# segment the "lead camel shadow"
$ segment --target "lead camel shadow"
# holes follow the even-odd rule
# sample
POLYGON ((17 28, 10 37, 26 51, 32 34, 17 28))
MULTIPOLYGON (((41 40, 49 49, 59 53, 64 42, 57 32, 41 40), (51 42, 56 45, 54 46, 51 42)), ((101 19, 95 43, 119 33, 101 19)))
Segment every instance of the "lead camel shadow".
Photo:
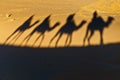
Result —
POLYGON ((84 38, 83 45, 85 45, 85 42, 88 37, 88 44, 89 46, 90 44, 90 40, 93 35, 95 31, 99 31, 100 35, 100 43, 102 46, 103 42, 103 34, 104 28, 108 28, 114 19, 113 17, 109 16, 108 17, 107 21, 104 21, 102 17, 100 15, 99 17, 96 10, 93 14, 93 17, 90 23, 88 24, 86 34, 84 38), (88 35, 90 31, 90 35, 88 36, 88 35))
POLYGON ((43 41, 45 36, 45 32, 48 31, 50 31, 57 27, 60 23, 58 22, 53 26, 51 28, 50 23, 50 19, 51 15, 50 15, 46 17, 44 21, 33 30, 30 34, 25 37, 21 44, 25 42, 25 44, 26 46, 28 42, 33 35, 33 34, 37 32, 38 34, 39 32, 39 35, 34 42, 32 46, 36 45, 35 44, 39 39, 41 36, 41 40, 39 46, 41 46, 41 44, 43 41))
POLYGON ((6 44, 10 38, 11 40, 12 41, 9 42, 14 41, 14 44, 17 40, 23 33, 24 32, 29 29, 33 26, 39 22, 39 20, 35 21, 32 25, 31 22, 33 18, 35 16, 33 15, 31 16, 19 27, 5 40, 4 44, 6 44), (12 36, 13 38, 12 39, 11 38, 12 36))
POLYGON ((50 47, 50 45, 54 39, 58 36, 59 36, 55 44, 55 46, 56 48, 59 41, 63 34, 67 34, 67 37, 65 42, 65 46, 69 46, 71 44, 72 40, 72 36, 73 32, 81 28, 86 22, 84 19, 77 27, 74 20, 75 19, 73 19, 75 14, 72 14, 68 16, 67 21, 62 27, 53 37, 50 41, 49 45, 50 47), (69 39, 69 43, 68 41, 69 39), (67 45, 67 43, 68 43, 68 44, 67 45))

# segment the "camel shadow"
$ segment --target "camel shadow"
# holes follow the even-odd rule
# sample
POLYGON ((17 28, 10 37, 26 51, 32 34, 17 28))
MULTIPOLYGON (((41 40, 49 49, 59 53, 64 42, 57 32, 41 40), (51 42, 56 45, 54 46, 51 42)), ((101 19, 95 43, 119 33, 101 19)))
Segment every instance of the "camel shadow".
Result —
POLYGON ((37 32, 38 33, 39 33, 38 37, 37 37, 32 46, 36 45, 35 44, 39 39, 41 36, 41 40, 39 45, 40 47, 45 37, 45 33, 46 31, 50 31, 57 27, 60 23, 58 22, 54 25, 51 27, 50 24, 50 19, 51 15, 50 15, 46 17, 43 22, 36 27, 32 32, 25 37, 21 44, 25 42, 25 45, 27 45, 27 44, 32 36, 33 36, 33 34, 37 32))
POLYGON ((104 28, 108 28, 114 19, 113 17, 109 16, 108 17, 107 21, 104 21, 102 17, 100 15, 99 17, 97 12, 96 10, 93 14, 93 17, 90 23, 88 24, 85 36, 83 41, 83 45, 85 45, 85 42, 88 37, 88 39, 88 45, 90 45, 90 40, 92 36, 93 36, 95 31, 99 31, 100 35, 100 43, 102 46, 103 42, 103 34, 104 28), (90 31, 90 35, 88 36, 88 35, 90 31))
POLYGON ((55 34, 51 40, 50 39, 49 45, 50 47, 50 45, 54 39, 58 36, 58 38, 55 44, 55 47, 57 47, 59 41, 63 35, 63 34, 67 34, 67 37, 65 42, 65 46, 70 46, 70 45, 72 41, 72 35, 74 31, 75 33, 75 31, 80 29, 86 22, 84 19, 77 27, 74 20, 75 19, 73 19, 75 14, 70 14, 72 15, 69 15, 66 22, 62 27, 63 28, 59 28, 61 29, 55 34), (69 43, 68 41, 69 39, 69 43), (67 43, 68 43, 68 44, 67 45, 67 43))
POLYGON ((6 44, 11 39, 10 43, 11 42, 14 41, 14 44, 18 39, 27 30, 29 29, 35 25, 39 22, 39 20, 35 21, 33 24, 31 24, 32 19, 33 19, 34 15, 30 16, 21 26, 17 28, 5 41, 4 44, 6 44), (12 37, 13 37, 13 38, 12 37), (12 38, 12 39, 11 38, 12 38))

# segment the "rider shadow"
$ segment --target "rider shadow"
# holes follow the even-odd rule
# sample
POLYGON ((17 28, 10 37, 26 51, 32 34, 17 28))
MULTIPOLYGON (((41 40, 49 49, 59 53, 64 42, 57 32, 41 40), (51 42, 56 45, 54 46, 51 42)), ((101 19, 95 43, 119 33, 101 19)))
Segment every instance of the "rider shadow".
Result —
POLYGON ((39 39, 41 36, 41 40, 39 46, 40 47, 45 37, 45 33, 46 31, 50 31, 57 27, 60 23, 58 22, 54 25, 51 27, 50 24, 50 19, 51 15, 50 15, 46 17, 43 22, 36 27, 32 32, 25 37, 21 44, 25 42, 25 45, 27 45, 27 44, 32 36, 33 36, 33 34, 37 32, 38 33, 39 33, 38 37, 36 38, 32 46, 36 45, 35 44, 39 39))
POLYGON ((114 19, 113 17, 109 16, 108 15, 107 21, 103 21, 105 20, 100 16, 99 17, 97 12, 96 10, 93 14, 93 17, 90 23, 88 24, 85 36, 83 42, 83 47, 85 44, 86 39, 88 39, 88 45, 90 45, 90 40, 92 36, 93 36, 95 31, 99 31, 100 35, 100 45, 103 45, 103 34, 104 28, 108 28, 114 19), (90 35, 88 37, 88 35, 90 31, 90 35))
POLYGON ((70 46, 70 45, 72 41, 72 36, 73 32, 74 32, 80 29, 86 22, 84 19, 77 27, 75 23, 75 22, 73 18, 74 18, 75 14, 70 14, 72 15, 69 15, 66 22, 60 29, 53 37, 50 41, 49 43, 49 47, 50 45, 54 39, 58 36, 58 38, 55 44, 55 47, 57 47, 59 41, 64 34, 68 35, 67 36, 65 43, 65 46, 70 46), (69 40, 69 41, 68 42, 68 40, 69 40))
POLYGON ((30 29, 32 27, 35 25, 39 22, 39 20, 35 21, 33 24, 31 24, 32 20, 33 19, 34 15, 30 16, 21 26, 16 29, 5 41, 4 44, 6 44, 11 39, 10 43, 11 42, 14 41, 14 44, 18 39, 26 30, 30 29), (13 37, 13 38, 12 37, 13 37), (11 38, 12 38, 12 39, 11 38))

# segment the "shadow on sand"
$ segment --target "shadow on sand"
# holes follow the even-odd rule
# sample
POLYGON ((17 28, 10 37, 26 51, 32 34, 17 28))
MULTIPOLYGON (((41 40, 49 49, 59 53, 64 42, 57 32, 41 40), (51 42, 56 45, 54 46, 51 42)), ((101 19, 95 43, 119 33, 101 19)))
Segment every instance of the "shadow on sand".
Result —
POLYGON ((93 18, 92 18, 90 23, 88 24, 85 36, 83 41, 83 45, 85 45, 85 42, 88 37, 88 44, 90 45, 90 40, 94 34, 96 32, 94 31, 99 31, 100 35, 100 44, 103 45, 104 44, 103 41, 103 34, 104 28, 109 28, 110 25, 114 19, 113 17, 109 16, 108 17, 107 21, 103 21, 105 20, 100 16, 98 14, 96 10, 93 14, 93 18), (88 36, 88 35, 90 31, 90 35, 88 36))
POLYGON ((113 43, 115 44, 110 44, 99 46, 78 47, 71 47, 51 48, 36 48, 22 47, 18 47, 10 46, 0 45, 0 79, 3 80, 120 80, 120 65, 119 67, 120 61, 120 43, 113 43))
POLYGON ((14 44, 18 39, 24 32, 32 27, 35 25, 39 22, 39 20, 36 20, 33 24, 31 24, 32 20, 33 19, 34 15, 30 16, 22 25, 19 26, 5 41, 4 44, 6 44, 10 40, 10 42, 9 43, 13 41, 14 44), (12 37, 14 37, 12 38, 12 37), (11 40, 10 39, 11 39, 11 40))
POLYGON ((58 43, 64 34, 67 34, 67 37, 65 42, 65 46, 70 46, 70 45, 72 41, 72 38, 73 34, 72 36, 73 32, 74 32, 80 29, 87 21, 86 20, 82 20, 80 24, 77 26, 75 23, 74 19, 75 13, 74 14, 70 14, 67 18, 66 22, 58 31, 52 38, 49 43, 49 47, 50 45, 54 39, 58 36, 58 38, 56 42, 55 43, 55 47, 57 47, 58 43), (68 43, 68 44, 67 45, 67 43, 68 43))
MULTIPOLYGON (((48 47, 50 47, 50 46, 57 37, 57 40, 55 42, 55 47, 56 47, 60 46, 57 44, 59 43, 61 38, 63 37, 61 36, 67 35, 66 37, 64 46, 67 47, 65 46, 69 47, 71 45, 72 41, 73 33, 77 31, 78 30, 79 30, 86 24, 87 20, 83 20, 78 24, 80 25, 76 25, 74 18, 74 16, 76 15, 76 13, 72 14, 68 15, 68 16, 64 25, 62 25, 62 26, 55 34, 55 35, 48 36, 51 37, 50 41, 48 41, 48 47)), ((88 23, 85 36, 83 40, 83 47, 85 44, 87 39, 88 45, 90 45, 90 41, 95 32, 95 31, 99 31, 100 37, 100 45, 103 45, 104 43, 103 38, 104 34, 103 36, 104 29, 109 27, 113 21, 114 19, 114 17, 108 16, 107 20, 105 22, 104 18, 103 18, 99 15, 98 15, 97 11, 94 11, 93 13, 93 17, 89 23, 88 23)), ((50 15, 46 17, 43 21, 43 22, 38 25, 22 40, 20 45, 22 45, 24 42, 26 46, 32 37, 33 39, 34 34, 37 33, 38 33, 38 35, 32 45, 33 47, 39 40, 40 39, 41 39, 38 45, 39 45, 40 48, 41 46, 41 45, 44 41, 45 37, 45 33, 48 32, 52 31, 61 24, 60 22, 56 22, 53 26, 50 25, 51 19, 50 19, 51 17, 51 13, 50 15)), ((25 31, 30 29, 32 27, 36 25, 39 21, 40 20, 37 20, 33 23, 31 25, 32 18, 33 20, 34 15, 31 16, 20 26, 8 37, 7 38, 4 43, 5 45, 8 41, 8 43, 13 42, 14 45, 15 43, 18 39, 25 31)))
POLYGON ((39 35, 35 40, 32 46, 34 46, 34 45, 39 39, 40 37, 41 39, 39 46, 41 46, 42 43, 45 37, 45 32, 49 31, 47 32, 51 31, 59 25, 61 23, 57 22, 55 23, 54 26, 51 27, 50 24, 50 19, 51 15, 50 15, 46 17, 43 22, 38 25, 32 32, 25 37, 21 44, 24 42, 26 42, 26 46, 27 44, 31 38, 34 34, 34 33, 38 32, 39 34, 39 35))

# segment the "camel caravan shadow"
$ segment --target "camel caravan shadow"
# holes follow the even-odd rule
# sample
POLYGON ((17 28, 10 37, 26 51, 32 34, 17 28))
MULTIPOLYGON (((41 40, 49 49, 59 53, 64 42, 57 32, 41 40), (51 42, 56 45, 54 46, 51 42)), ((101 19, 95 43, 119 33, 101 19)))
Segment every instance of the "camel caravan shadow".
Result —
MULTIPOLYGON (((56 33, 50 40, 49 45, 48 43, 48 47, 50 47, 52 42, 53 42, 56 37, 57 39, 55 43, 55 47, 58 47, 59 46, 58 43, 62 37, 62 36, 66 34, 67 36, 66 38, 64 47, 69 47, 72 41, 72 39, 73 35, 72 37, 73 32, 74 32, 82 28, 82 26, 88 22, 86 20, 82 20, 77 27, 76 23, 75 25, 75 21, 74 19, 75 13, 73 14, 68 15, 68 16, 64 25, 61 26, 61 27, 56 33)), ((86 40, 88 41, 88 45, 92 45, 90 44, 90 40, 93 35, 95 31, 99 31, 100 33, 100 45, 102 45, 104 43, 103 38, 103 34, 104 28, 108 28, 114 19, 113 17, 109 16, 108 15, 108 19, 107 21, 103 21, 105 20, 100 16, 98 15, 97 11, 94 11, 93 13, 93 17, 90 22, 89 22, 87 27, 85 36, 83 40, 83 47, 85 44, 86 40), (89 34, 90 31, 90 36, 89 34)), ((43 22, 36 26, 23 40, 20 45, 22 45, 24 42, 26 46, 30 40, 35 33, 38 33, 39 34, 36 38, 32 45, 33 48, 36 43, 41 37, 41 40, 39 44, 39 48, 40 47, 45 37, 45 32, 48 31, 48 32, 53 31, 59 24, 60 26, 60 22, 56 22, 53 26, 50 26, 50 19, 51 15, 48 15, 43 21, 43 22)), ((33 18, 35 16, 33 15, 27 20, 19 27, 5 40, 4 44, 6 44, 10 39, 12 43, 13 40, 14 44, 23 33, 24 32, 29 29, 33 26, 37 24, 39 21, 40 20, 35 21, 32 25, 31 22, 33 18)))

